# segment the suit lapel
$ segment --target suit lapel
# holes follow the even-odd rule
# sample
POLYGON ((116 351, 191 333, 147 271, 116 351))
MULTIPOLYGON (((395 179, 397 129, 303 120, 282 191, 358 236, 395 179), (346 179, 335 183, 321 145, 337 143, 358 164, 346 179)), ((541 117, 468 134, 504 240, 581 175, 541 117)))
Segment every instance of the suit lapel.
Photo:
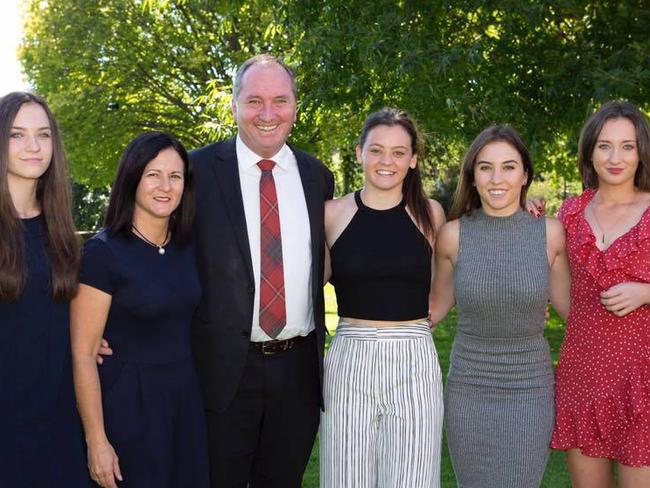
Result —
MULTIPOLYGON (((225 150, 217 155, 217 164, 212 165, 213 170, 216 182, 220 188, 236 241, 238 245, 248 272, 251 282, 254 282, 254 278, 252 266, 250 247, 242 196, 238 165, 235 147, 235 139, 231 139, 227 144, 225 150)), ((221 230, 217 229, 214 231, 218 232, 221 230)))

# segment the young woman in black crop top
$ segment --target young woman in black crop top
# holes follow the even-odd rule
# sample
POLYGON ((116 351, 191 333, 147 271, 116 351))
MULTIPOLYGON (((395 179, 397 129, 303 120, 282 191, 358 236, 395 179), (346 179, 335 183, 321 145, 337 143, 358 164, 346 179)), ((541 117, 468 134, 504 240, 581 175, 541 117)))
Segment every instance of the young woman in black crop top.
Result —
POLYGON ((404 111, 386 108, 372 114, 366 119, 356 151, 359 163, 364 167, 364 189, 325 204, 325 226, 331 269, 331 281, 335 287, 341 320, 325 363, 324 408, 321 426, 321 487, 439 487, 440 447, 443 414, 440 372, 436 352, 426 318, 432 273, 432 250, 437 229, 444 223, 444 212, 438 202, 424 198, 417 160, 421 150, 421 139, 414 121, 404 111))

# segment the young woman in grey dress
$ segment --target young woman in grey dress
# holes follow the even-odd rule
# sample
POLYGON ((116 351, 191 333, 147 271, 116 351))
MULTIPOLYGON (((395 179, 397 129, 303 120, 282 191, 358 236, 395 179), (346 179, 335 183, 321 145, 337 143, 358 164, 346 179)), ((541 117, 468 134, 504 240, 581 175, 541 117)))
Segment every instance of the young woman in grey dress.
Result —
POLYGON ((554 419, 554 381, 548 345, 542 334, 548 297, 563 319, 568 313, 569 274, 563 226, 553 218, 536 219, 522 209, 533 174, 531 158, 518 133, 509 126, 494 126, 485 130, 473 141, 465 157, 448 224, 442 227, 436 242, 436 272, 430 300, 430 317, 434 324, 441 321, 455 302, 458 314, 458 331, 453 345, 445 395, 445 416, 452 464, 460 487, 531 488, 540 486, 547 460, 554 419))

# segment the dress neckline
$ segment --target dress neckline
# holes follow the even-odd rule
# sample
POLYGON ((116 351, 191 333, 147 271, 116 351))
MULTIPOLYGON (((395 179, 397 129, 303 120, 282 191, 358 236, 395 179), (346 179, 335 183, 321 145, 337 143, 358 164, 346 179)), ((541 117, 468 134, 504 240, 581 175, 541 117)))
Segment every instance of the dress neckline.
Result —
POLYGON ((590 223, 586 218, 585 213, 588 206, 595 196, 597 190, 591 189, 585 191, 586 198, 584 200, 580 213, 580 217, 584 224, 589 230, 590 235, 593 239, 592 244, 597 251, 603 254, 607 253, 608 251, 633 232, 640 226, 643 224, 646 218, 650 218, 650 203, 645 209, 636 223, 625 232, 612 241, 605 249, 600 249, 596 243, 597 241, 595 233, 590 223))
POLYGON ((21 218, 20 220, 23 226, 26 235, 31 236, 36 236, 44 234, 44 218, 42 213, 40 213, 33 217, 25 218, 21 218))
POLYGON ((385 213, 398 211, 404 209, 406 206, 406 199, 404 195, 399 203, 393 207, 385 209, 376 209, 366 206, 363 202, 360 194, 362 190, 358 190, 354 192, 354 198, 357 205, 358 209, 367 211, 375 213, 385 213))
POLYGON ((497 228, 509 227, 518 225, 528 214, 520 207, 512 214, 504 216, 496 216, 487 214, 482 207, 478 207, 471 215, 471 217, 488 225, 497 228))

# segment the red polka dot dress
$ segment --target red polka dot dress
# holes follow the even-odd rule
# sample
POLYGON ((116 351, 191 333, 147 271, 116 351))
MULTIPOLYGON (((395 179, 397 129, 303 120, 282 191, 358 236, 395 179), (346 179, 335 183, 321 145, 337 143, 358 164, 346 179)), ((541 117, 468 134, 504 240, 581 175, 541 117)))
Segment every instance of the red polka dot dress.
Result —
POLYGON ((587 190, 581 196, 564 201, 559 217, 567 230, 567 245, 572 278, 570 311, 556 375, 556 423, 550 447, 561 450, 580 448, 583 454, 594 457, 608 458, 629 466, 650 466, 650 306, 646 305, 623 317, 617 317, 602 306, 599 300, 600 292, 620 283, 627 282, 650 283, 650 209, 646 210, 638 224, 612 243, 604 252, 596 248, 594 233, 584 217, 585 208, 595 194, 595 190, 587 190))

